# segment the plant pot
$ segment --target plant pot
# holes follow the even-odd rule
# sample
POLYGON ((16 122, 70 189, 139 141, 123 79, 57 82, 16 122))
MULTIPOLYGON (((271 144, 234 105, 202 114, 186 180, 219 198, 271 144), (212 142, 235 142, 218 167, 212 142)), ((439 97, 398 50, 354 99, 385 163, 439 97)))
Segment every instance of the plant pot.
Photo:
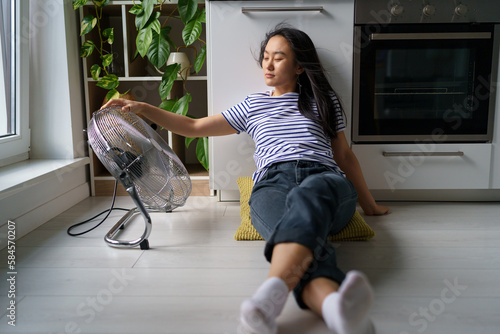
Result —
POLYGON ((181 65, 181 69, 178 73, 178 78, 182 79, 186 78, 190 75, 190 71, 189 70, 191 65, 186 53, 182 52, 171 52, 167 61, 167 65, 170 65, 176 63, 181 65))
POLYGON ((186 53, 179 51, 182 48, 190 48, 194 50, 194 57, 196 58, 197 53, 196 49, 192 46, 181 46, 177 48, 176 52, 171 52, 167 61, 167 65, 170 65, 176 63, 181 65, 181 69, 178 73, 178 78, 183 80, 192 74, 196 72, 190 72, 191 65, 188 57, 186 53))

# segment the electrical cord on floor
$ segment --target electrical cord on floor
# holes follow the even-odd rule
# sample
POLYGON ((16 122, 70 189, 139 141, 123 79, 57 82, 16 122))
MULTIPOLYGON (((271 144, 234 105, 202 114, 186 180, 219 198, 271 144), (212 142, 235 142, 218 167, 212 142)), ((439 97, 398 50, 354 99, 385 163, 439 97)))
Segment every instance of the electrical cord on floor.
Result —
POLYGON ((82 222, 75 224, 71 226, 67 229, 67 234, 71 236, 79 236, 87 233, 93 230, 102 224, 108 217, 113 210, 128 211, 131 209, 119 208, 114 208, 115 198, 116 200, 117 185, 118 183, 116 179, 115 182, 113 194, 112 201, 111 205, 109 209, 105 210, 91 218, 88 219, 82 222), (75 228, 82 225, 86 224, 90 222, 103 214, 107 215, 97 224, 88 230, 77 233, 72 233, 71 231, 75 228))

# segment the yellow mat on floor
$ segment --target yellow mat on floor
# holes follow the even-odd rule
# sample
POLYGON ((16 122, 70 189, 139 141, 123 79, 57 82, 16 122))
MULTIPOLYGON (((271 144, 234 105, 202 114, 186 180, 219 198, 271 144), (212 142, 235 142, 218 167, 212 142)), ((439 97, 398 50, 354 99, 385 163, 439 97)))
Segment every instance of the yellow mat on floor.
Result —
MULTIPOLYGON (((240 209, 241 223, 233 237, 237 240, 263 240, 263 239, 253 226, 251 222, 249 201, 253 185, 253 180, 249 177, 240 177, 237 181, 240 193, 240 209)), ((348 225, 338 233, 328 237, 328 241, 361 241, 370 239, 374 237, 375 233, 365 221, 358 211, 356 210, 348 225)))

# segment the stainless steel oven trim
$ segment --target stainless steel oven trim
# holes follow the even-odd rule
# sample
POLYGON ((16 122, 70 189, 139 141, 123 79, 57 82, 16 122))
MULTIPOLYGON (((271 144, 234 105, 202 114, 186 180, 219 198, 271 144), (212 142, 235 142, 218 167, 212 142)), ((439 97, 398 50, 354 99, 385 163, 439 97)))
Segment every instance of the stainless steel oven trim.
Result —
POLYGON ((366 144, 391 143, 414 143, 425 142, 448 143, 478 143, 491 142, 491 137, 485 134, 479 135, 459 135, 439 134, 439 130, 435 135, 386 135, 382 136, 372 135, 365 135, 361 136, 353 134, 353 143, 366 144))
POLYGON ((281 12, 302 11, 323 12, 324 9, 323 6, 303 6, 299 7, 242 7, 241 9, 242 13, 263 12, 281 12))
MULTIPOLYGON (((489 102, 489 110, 494 111, 489 113, 488 122, 488 127, 487 132, 489 136, 490 141, 492 140, 494 133, 494 124, 495 114, 500 113, 500 110, 497 110, 496 105, 496 87, 498 80, 498 76, 500 57, 500 24, 494 25, 494 31, 493 50, 492 59, 491 74, 490 83, 491 87, 489 87, 490 91, 489 102)), ((496 136, 500 135, 498 132, 496 136)), ((497 131, 500 131, 498 128, 497 131)))
POLYGON ((360 58, 361 48, 364 47, 360 44, 362 34, 360 26, 355 26, 353 36, 354 43, 353 56, 353 78, 352 101, 352 126, 351 131, 352 137, 352 141, 356 142, 360 140, 359 133, 359 106, 360 90, 358 82, 360 77, 360 58))
POLYGON ((439 157, 459 157, 464 156, 464 152, 460 151, 454 151, 446 152, 448 151, 438 152, 403 152, 387 151, 383 151, 382 154, 385 157, 393 157, 414 156, 439 157))
POLYGON ((489 39, 492 37, 490 32, 458 32, 456 33, 374 33, 370 34, 370 40, 422 40, 461 39, 489 39))

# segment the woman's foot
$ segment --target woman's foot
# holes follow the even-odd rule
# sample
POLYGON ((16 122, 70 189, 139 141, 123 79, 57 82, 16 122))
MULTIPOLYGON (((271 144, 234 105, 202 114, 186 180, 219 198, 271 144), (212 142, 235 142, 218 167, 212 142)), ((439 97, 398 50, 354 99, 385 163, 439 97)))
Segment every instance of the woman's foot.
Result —
POLYGON ((276 317, 280 314, 286 302, 289 291, 287 286, 284 281, 277 277, 271 277, 262 284, 250 299, 246 299, 242 304, 240 310, 240 324, 238 328, 238 334, 273 334, 277 333, 276 317))
POLYGON ((332 293, 325 298, 322 305, 322 315, 329 329, 333 330, 338 334, 375 334, 374 325, 368 317, 368 312, 373 299, 373 293, 370 285, 365 275, 357 271, 352 271, 347 274, 345 279, 337 292, 332 293))

